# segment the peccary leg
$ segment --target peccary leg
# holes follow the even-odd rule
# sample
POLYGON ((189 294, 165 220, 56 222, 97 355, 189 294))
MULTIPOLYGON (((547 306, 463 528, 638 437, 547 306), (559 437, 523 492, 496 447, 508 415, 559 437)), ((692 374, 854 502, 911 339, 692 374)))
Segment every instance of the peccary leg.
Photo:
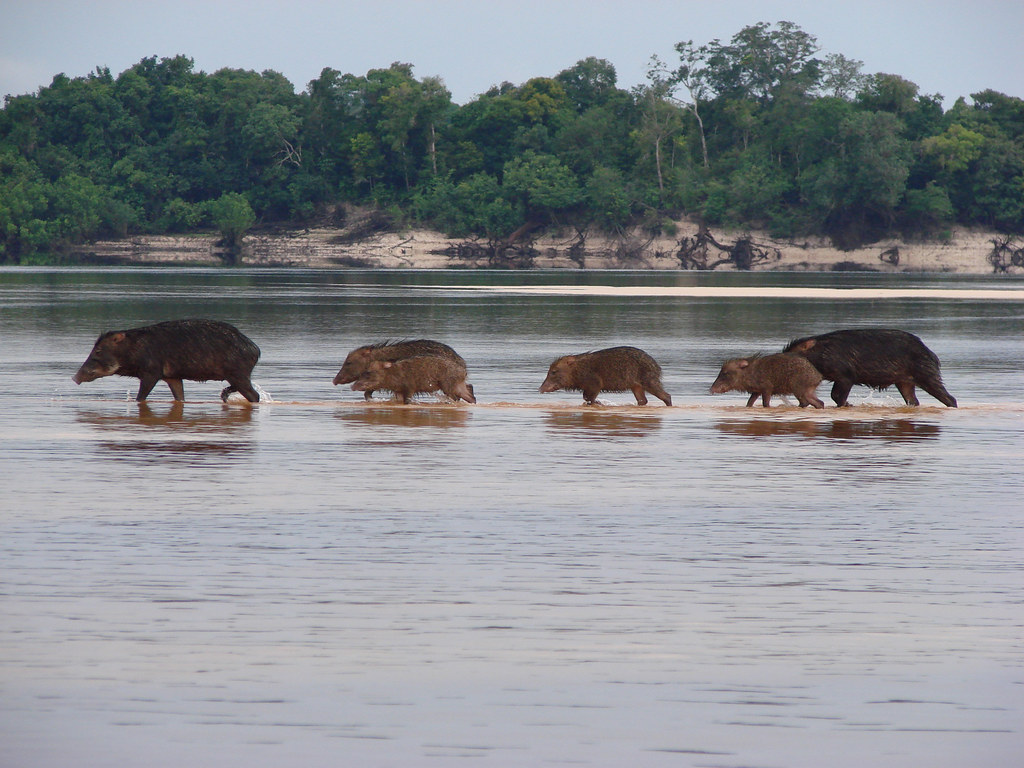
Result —
POLYGON ((804 395, 797 394, 798 401, 801 408, 810 405, 816 408, 824 408, 824 404, 815 394, 813 390, 808 390, 804 395))
POLYGON ((455 384, 447 390, 443 389, 442 390, 446 397, 457 404, 460 399, 470 403, 476 403, 475 398, 473 394, 470 390, 467 384, 459 382, 455 384))
POLYGON ((908 405, 917 406, 919 405, 919 401, 915 393, 915 386, 913 382, 909 381, 897 381, 896 386, 899 391, 908 405))
POLYGON ((248 380, 243 381, 241 380, 233 381, 229 380, 229 386, 223 389, 220 394, 221 400, 227 402, 229 395, 234 392, 239 392, 250 402, 259 402, 259 395, 248 380))
POLYGON ((246 381, 229 382, 250 402, 259 402, 260 399, 259 394, 252 385, 250 380, 246 379, 246 381))
POLYGON ((599 387, 592 387, 588 386, 583 389, 583 395, 584 399, 587 404, 594 404, 600 392, 599 387))
POLYGON ((922 389, 948 407, 957 408, 957 400, 940 384, 921 384, 922 389))
POLYGON ((455 390, 457 396, 467 402, 472 403, 476 403, 475 394, 470 384, 460 383, 455 390))
POLYGON ((664 389, 664 388, 658 385, 651 385, 646 388, 648 392, 655 396, 664 402, 667 407, 672 405, 671 397, 664 389))
POLYGON ((176 401, 184 401, 184 393, 182 379, 165 379, 166 382, 172 393, 173 399, 176 401))
POLYGON ((149 377, 140 378, 140 383, 136 399, 136 401, 145 401, 159 380, 159 378, 154 376, 147 376, 149 377))
POLYGON ((372 397, 374 390, 371 389, 364 392, 364 400, 372 400, 372 397))
POLYGON ((643 386, 638 384, 631 388, 638 405, 643 406, 647 404, 648 402, 643 386))
POLYGON ((748 408, 752 407, 757 399, 761 394, 756 392, 751 394, 746 404, 748 408))
POLYGON ((846 406, 848 396, 852 387, 852 383, 844 380, 836 380, 831 390, 831 397, 837 406, 846 406))
POLYGON ((767 390, 761 394, 762 406, 766 408, 770 407, 770 401, 772 394, 771 390, 767 390))

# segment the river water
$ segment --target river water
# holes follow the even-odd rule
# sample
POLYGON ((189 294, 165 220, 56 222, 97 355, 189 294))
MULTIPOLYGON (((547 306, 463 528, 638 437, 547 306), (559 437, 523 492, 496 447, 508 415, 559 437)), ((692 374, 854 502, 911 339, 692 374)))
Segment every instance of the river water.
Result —
POLYGON ((122 766, 739 766, 808 768, 1019 765, 1024 749, 1024 280, 990 277, 772 274, 401 272, 276 270, 0 269, 0 765, 12 768, 122 766), (922 408, 907 408, 896 393, 854 388, 849 409, 743 408, 747 395, 707 393, 724 358, 781 347, 800 335, 856 326, 898 327, 917 333, 941 357, 945 382, 962 407, 948 410, 921 392, 922 408), (185 382, 186 403, 176 406, 162 382, 145 405, 133 403, 137 381, 114 376, 76 387, 70 378, 101 331, 197 315, 231 321, 261 346, 254 379, 268 400, 254 407, 218 401, 221 382, 185 382), (375 340, 421 337, 444 340, 466 357, 478 405, 373 403, 331 381, 349 349, 375 340), (578 393, 536 391, 554 356, 619 344, 642 346, 660 362, 675 407, 636 407, 629 392, 603 394, 604 406, 585 408, 578 393))

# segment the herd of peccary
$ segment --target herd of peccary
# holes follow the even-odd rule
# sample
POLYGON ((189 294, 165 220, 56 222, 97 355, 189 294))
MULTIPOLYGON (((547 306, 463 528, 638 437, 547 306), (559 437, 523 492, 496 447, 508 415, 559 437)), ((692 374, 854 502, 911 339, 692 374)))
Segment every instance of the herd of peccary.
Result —
MULTIPOLYGON (((920 387, 945 405, 956 408, 957 402, 942 384, 938 357, 915 335, 895 329, 851 329, 796 339, 778 353, 726 360, 710 390, 713 395, 738 390, 749 394, 748 408, 759 398, 767 408, 773 395, 794 395, 801 406, 825 407, 815 392, 823 378, 833 382, 831 396, 837 406, 844 406, 854 383, 881 390, 895 385, 908 405, 919 405, 914 388, 920 387)), ((169 321, 132 329, 103 333, 73 379, 78 384, 114 374, 139 378, 138 402, 146 399, 158 381, 165 380, 175 400, 184 401, 183 381, 224 380, 229 384, 221 393, 222 400, 237 391, 250 402, 260 401, 250 375, 260 356, 259 347, 232 325, 221 321, 195 319, 169 321)), ((349 353, 332 383, 349 385, 370 399, 375 391, 390 391, 400 403, 408 403, 415 395, 440 392, 453 401, 477 402, 464 359, 448 345, 433 340, 380 342, 360 347, 349 353)), ((586 404, 594 404, 601 392, 633 392, 638 405, 646 405, 648 392, 671 407, 672 399, 661 383, 662 367, 645 351, 629 345, 568 355, 554 361, 538 391, 545 393, 563 390, 582 392, 586 404)))

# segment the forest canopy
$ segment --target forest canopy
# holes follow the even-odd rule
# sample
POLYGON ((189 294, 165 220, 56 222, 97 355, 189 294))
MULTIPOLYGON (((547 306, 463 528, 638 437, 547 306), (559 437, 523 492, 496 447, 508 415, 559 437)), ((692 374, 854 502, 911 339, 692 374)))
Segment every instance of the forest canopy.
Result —
POLYGON ((300 93, 279 72, 224 69, 206 75, 186 56, 147 58, 116 76, 102 66, 83 78, 59 75, 34 94, 8 96, 0 113, 0 263, 46 258, 69 245, 103 237, 216 230, 231 244, 251 226, 293 226, 325 221, 344 205, 373 206, 393 222, 431 227, 453 236, 507 243, 552 226, 613 233, 637 226, 656 232, 684 214, 713 226, 766 229, 778 238, 825 235, 843 249, 889 237, 942 238, 957 223, 1013 234, 1024 229, 1024 100, 989 90, 961 97, 946 111, 940 94, 928 94, 895 73, 864 74, 861 61, 821 51, 814 36, 786 21, 745 26, 727 42, 680 41, 670 61, 653 56, 643 85, 620 89, 613 64, 592 56, 553 76, 497 85, 464 105, 455 104, 440 77, 415 77, 412 64, 398 63, 357 76, 327 68, 300 93))

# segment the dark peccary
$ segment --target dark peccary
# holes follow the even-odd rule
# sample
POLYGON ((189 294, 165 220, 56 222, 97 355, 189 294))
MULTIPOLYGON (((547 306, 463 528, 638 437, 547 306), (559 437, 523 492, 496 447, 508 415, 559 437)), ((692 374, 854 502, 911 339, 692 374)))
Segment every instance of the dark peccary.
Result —
POLYGON ((661 382, 661 367, 649 354, 640 349, 628 345, 596 351, 560 357, 551 364, 547 376, 538 390, 544 394, 558 390, 581 391, 587 404, 593 404, 601 391, 612 392, 632 391, 639 405, 647 405, 646 391, 664 401, 667 406, 672 406, 671 397, 664 389, 661 382))
MULTIPOLYGON (((430 355, 447 358, 461 366, 464 378, 466 373, 466 365, 464 359, 449 346, 440 342, 424 339, 396 342, 387 341, 359 347, 348 354, 340 370, 333 380, 334 385, 353 383, 368 370, 370 362, 379 361, 394 361, 420 355, 430 355)), ((374 390, 365 390, 364 397, 371 400, 374 390)), ((472 393, 472 385, 467 385, 472 393)))
POLYGON ((711 387, 711 394, 720 394, 730 391, 745 391, 751 394, 746 405, 751 408, 759 396, 764 407, 769 407, 771 395, 791 394, 796 396, 801 408, 810 405, 816 408, 823 408, 824 404, 816 395, 816 388, 823 378, 816 368, 801 356, 789 354, 773 354, 765 356, 755 355, 746 358, 735 358, 724 363, 718 376, 711 387))
POLYGON ((259 402, 259 395, 251 384, 251 373, 260 356, 259 347, 229 323, 211 320, 192 319, 161 322, 153 325, 120 331, 106 332, 99 337, 88 357, 72 379, 78 384, 111 375, 137 377, 140 382, 136 401, 144 401, 158 382, 164 379, 176 401, 184 401, 183 380, 197 381, 226 380, 229 385, 221 393, 221 399, 226 401, 230 393, 238 391, 250 402, 259 402))
POLYGON ((793 340, 783 351, 803 355, 820 371, 824 378, 833 381, 831 396, 838 406, 846 406, 849 393, 855 383, 881 390, 895 384, 907 404, 917 406, 919 402, 915 394, 915 385, 920 387, 948 407, 957 407, 957 401, 942 385, 939 358, 916 336, 904 331, 892 329, 850 329, 793 340))
POLYGON ((415 394, 442 391, 446 396, 455 401, 461 399, 471 403, 476 403, 473 391, 465 381, 466 373, 465 367, 446 357, 434 355, 420 355, 394 361, 380 360, 369 362, 368 367, 352 385, 352 389, 358 391, 387 390, 393 392, 400 403, 408 403, 415 394))

